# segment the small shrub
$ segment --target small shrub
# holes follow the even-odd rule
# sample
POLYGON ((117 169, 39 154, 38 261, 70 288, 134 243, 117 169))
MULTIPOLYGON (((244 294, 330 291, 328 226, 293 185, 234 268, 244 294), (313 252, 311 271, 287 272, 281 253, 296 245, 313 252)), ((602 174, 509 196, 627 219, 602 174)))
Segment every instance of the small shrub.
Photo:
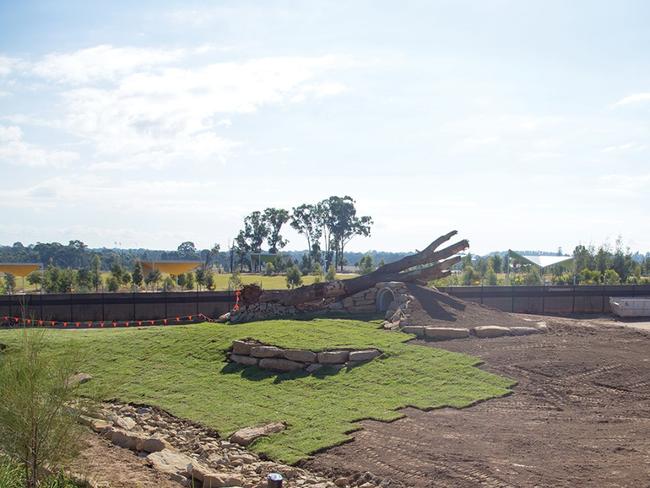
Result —
POLYGON ((234 271, 229 278, 228 283, 228 290, 231 291, 237 290, 242 288, 243 284, 240 276, 238 272, 234 271))
POLYGON ((185 289, 190 290, 194 289, 195 287, 196 282, 194 273, 186 273, 185 289))
POLYGON ((497 285, 497 275, 490 265, 485 275, 485 279, 487 283, 487 284, 492 286, 497 285))
POLYGON ((621 279, 619 275, 616 271, 612 269, 609 269, 605 272, 604 277, 604 283, 608 285, 617 285, 621 283, 621 279))
MULTIPOLYGON (((79 351, 67 350, 57 356, 45 355, 46 331, 25 329, 20 349, 0 355, 0 451, 21 467, 25 487, 49 486, 40 482, 45 479, 44 466, 54 470, 60 462, 75 454, 79 437, 78 410, 68 407, 78 401, 77 386, 67 380, 76 372, 80 359, 79 351)), ((11 477, 15 474, 10 466, 3 465, 0 476, 11 477)))
POLYGON ((472 285, 475 278, 475 273, 473 267, 469 265, 467 265, 464 269, 462 276, 462 281, 463 285, 468 285, 466 286, 472 285))
POLYGON ((116 292, 119 290, 120 284, 116 276, 110 276, 107 280, 106 284, 109 292, 116 292))
POLYGON ((329 267, 327 272, 325 276, 325 281, 332 281, 336 280, 336 269, 333 263, 329 267))
POLYGON ((300 269, 295 264, 287 270, 286 279, 287 288, 293 289, 294 288, 302 285, 302 274, 300 269))
POLYGON ((206 276, 206 288, 211 291, 215 290, 216 284, 215 277, 213 272, 211 271, 213 270, 208 270, 206 276))
POLYGON ((371 255, 365 255, 359 262, 358 266, 360 274, 364 275, 368 274, 374 270, 374 265, 373 260, 371 255))

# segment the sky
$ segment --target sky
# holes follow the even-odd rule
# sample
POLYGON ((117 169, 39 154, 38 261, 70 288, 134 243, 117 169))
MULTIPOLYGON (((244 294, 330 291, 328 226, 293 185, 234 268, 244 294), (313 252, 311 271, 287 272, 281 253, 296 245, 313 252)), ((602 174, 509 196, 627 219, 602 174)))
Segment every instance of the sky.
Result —
MULTIPOLYGON (((549 0, 321 1, 15 1, 0 0, 0 244, 80 240, 91 246, 172 249, 188 239, 200 247, 230 243, 250 211, 316 202, 331 195, 352 195, 360 214, 374 217, 371 237, 353 239, 348 250, 409 251, 422 248, 436 237, 455 228, 477 254, 506 249, 571 251, 576 244, 612 243, 619 235, 632 250, 650 252, 650 3, 646 1, 549 0)), ((290 249, 305 249, 305 239, 286 228, 290 249)))

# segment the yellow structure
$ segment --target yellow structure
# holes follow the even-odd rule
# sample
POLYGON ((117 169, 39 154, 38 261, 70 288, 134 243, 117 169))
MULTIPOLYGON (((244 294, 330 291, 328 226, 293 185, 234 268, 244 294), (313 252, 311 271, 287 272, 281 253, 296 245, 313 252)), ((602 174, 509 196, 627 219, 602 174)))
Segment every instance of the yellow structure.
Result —
POLYGON ((155 269, 159 270, 161 273, 165 273, 176 276, 186 273, 195 269, 201 265, 202 263, 198 261, 140 261, 145 275, 147 274, 155 269))
POLYGON ((15 276, 22 277, 26 277, 31 273, 41 268, 41 263, 0 263, 0 273, 11 274, 15 276))

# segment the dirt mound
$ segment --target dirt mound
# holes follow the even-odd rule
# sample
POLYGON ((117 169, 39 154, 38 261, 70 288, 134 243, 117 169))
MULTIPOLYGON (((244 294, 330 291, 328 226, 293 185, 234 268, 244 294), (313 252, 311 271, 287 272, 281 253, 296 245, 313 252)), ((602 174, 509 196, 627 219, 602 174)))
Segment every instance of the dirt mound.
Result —
POLYGON ((408 305, 408 313, 410 320, 410 325, 424 326, 472 328, 476 326, 495 325, 510 327, 528 326, 532 324, 518 316, 479 304, 462 300, 434 289, 414 284, 406 284, 410 295, 415 298, 408 305))

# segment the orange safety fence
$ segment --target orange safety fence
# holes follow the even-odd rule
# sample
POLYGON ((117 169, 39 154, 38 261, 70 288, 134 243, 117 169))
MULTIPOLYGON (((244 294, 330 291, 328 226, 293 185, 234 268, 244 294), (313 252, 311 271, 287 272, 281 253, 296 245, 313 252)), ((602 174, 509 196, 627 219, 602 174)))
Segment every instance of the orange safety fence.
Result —
POLYGON ((178 316, 160 319, 141 320, 77 321, 62 321, 20 318, 22 317, 2 316, 2 325, 12 327, 39 327, 62 328, 94 328, 117 327, 138 327, 160 325, 158 326, 173 325, 178 325, 201 322, 213 322, 215 320, 203 314, 195 314, 197 315, 178 316))

